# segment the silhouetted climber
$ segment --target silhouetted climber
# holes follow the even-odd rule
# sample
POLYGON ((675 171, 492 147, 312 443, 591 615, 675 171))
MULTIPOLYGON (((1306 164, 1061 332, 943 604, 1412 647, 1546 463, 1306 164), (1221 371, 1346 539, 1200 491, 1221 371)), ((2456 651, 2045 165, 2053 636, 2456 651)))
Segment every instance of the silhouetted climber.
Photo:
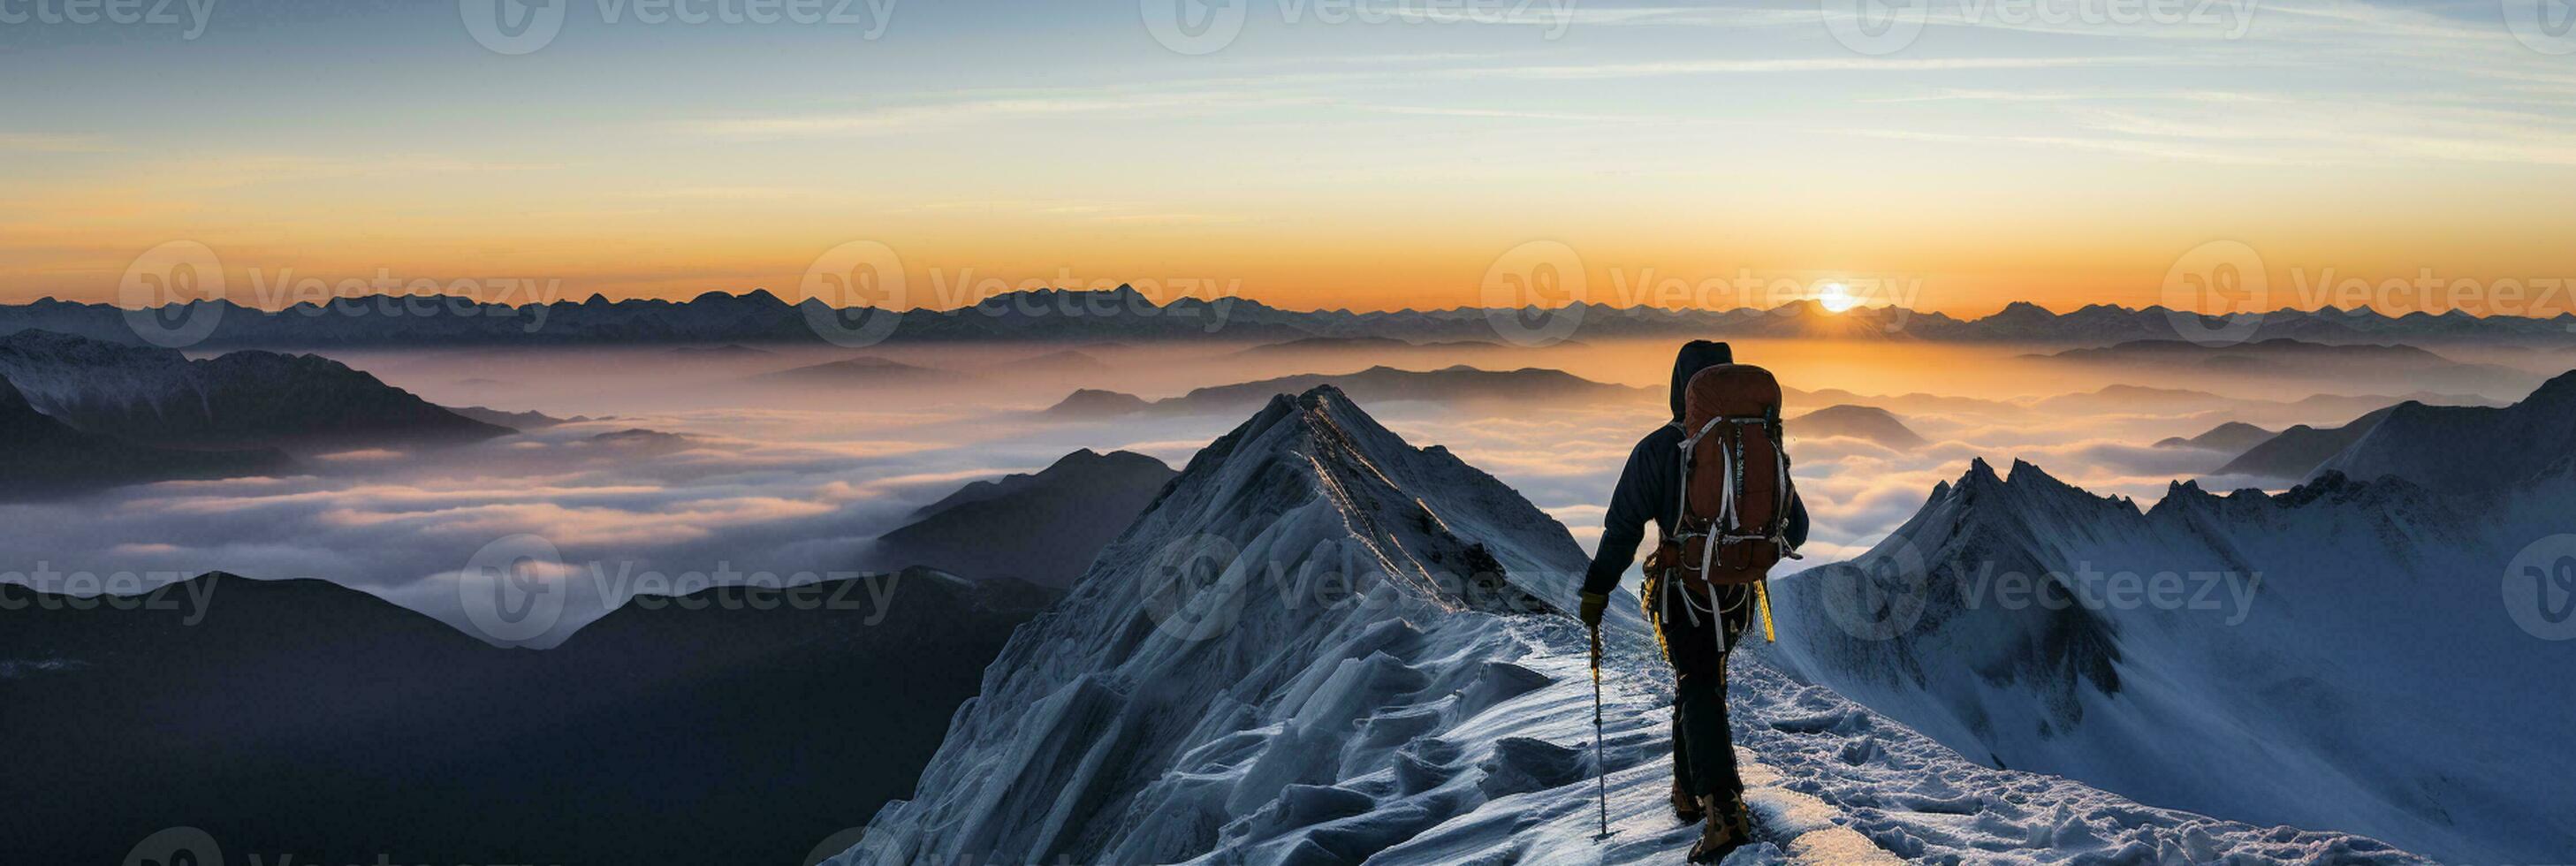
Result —
POLYGON ((1749 840, 1749 826, 1727 718, 1726 667, 1731 648, 1755 615, 1755 585, 1731 581, 1769 569, 1771 558, 1740 565, 1720 560, 1689 561, 1714 544, 1744 563, 1747 549, 1766 546, 1773 556, 1790 555, 1808 536, 1809 518, 1788 477, 1785 455, 1778 455, 1777 385, 1756 368, 1736 367, 1770 386, 1767 426, 1752 449, 1737 441, 1718 460, 1693 456, 1689 510, 1702 533, 1722 508, 1717 540, 1683 546, 1685 455, 1717 453, 1732 424, 1763 425, 1763 417, 1709 416, 1698 430, 1686 430, 1686 396, 1695 375, 1733 362, 1728 344, 1695 340, 1681 348, 1671 376, 1671 419, 1635 445, 1608 505, 1604 530, 1582 588, 1580 616, 1596 630, 1610 594, 1634 559, 1647 521, 1653 520, 1660 533, 1657 555, 1649 557, 1641 599, 1676 675, 1672 803, 1677 819, 1708 822, 1691 853, 1692 862, 1715 862, 1749 840), (1784 514, 1764 511, 1745 521, 1735 519, 1738 504, 1775 493, 1789 504, 1784 514), (1758 524, 1769 533, 1727 535, 1738 523, 1758 524), (1694 452, 1701 436, 1719 436, 1694 452), (1680 579, 1685 567, 1694 571, 1693 580, 1680 579), (1744 486, 1748 474, 1760 484, 1744 486))

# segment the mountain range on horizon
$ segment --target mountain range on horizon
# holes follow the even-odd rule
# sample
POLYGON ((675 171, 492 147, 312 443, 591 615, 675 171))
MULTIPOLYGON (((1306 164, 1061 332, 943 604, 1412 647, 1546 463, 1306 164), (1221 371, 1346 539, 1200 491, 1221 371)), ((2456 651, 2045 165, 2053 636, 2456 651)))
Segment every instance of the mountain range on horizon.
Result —
POLYGON ((843 328, 888 327, 886 337, 899 341, 1018 340, 1085 341, 1387 339, 1411 343, 1450 341, 1496 342, 1519 326, 1497 320, 1572 321, 1575 338, 1665 337, 1796 337, 2099 344, 2221 335, 2229 341, 2286 338, 2326 343, 2474 340, 2561 348, 2576 344, 2576 312, 2546 318, 2415 312, 2392 316, 2365 308, 2284 309, 2219 318, 2172 310, 2093 304, 2062 313, 2025 301, 1976 318, 1869 305, 1834 314, 1815 301, 1796 301, 1765 309, 1678 309, 1579 302, 1561 307, 1370 311, 1281 309, 1247 297, 1181 298, 1163 304, 1123 287, 1104 291, 1046 289, 1003 294, 958 309, 838 310, 815 298, 792 304, 763 289, 734 295, 713 290, 686 301, 601 298, 510 306, 436 297, 418 304, 428 315, 378 315, 372 310, 417 298, 363 298, 334 303, 371 311, 361 316, 309 301, 274 312, 221 299, 176 303, 143 311, 49 298, 0 308, 0 334, 38 328, 121 342, 138 342, 133 317, 192 324, 211 319, 203 346, 301 347, 478 344, 738 344, 819 342, 816 324, 843 315, 843 328), (870 318, 892 314, 901 319, 879 326, 870 318))

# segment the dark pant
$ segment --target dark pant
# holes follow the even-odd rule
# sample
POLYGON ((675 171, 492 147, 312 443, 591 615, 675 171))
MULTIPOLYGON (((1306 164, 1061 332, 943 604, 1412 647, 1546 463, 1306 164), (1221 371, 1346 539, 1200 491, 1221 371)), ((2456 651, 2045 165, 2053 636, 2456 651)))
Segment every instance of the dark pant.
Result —
MULTIPOLYGON (((1656 611, 1663 646, 1677 676, 1673 737, 1675 774, 1682 788, 1696 796, 1739 797, 1744 789, 1733 748, 1726 701, 1727 663, 1735 642, 1743 634, 1753 614, 1749 587, 1722 587, 1716 596, 1724 617, 1713 617, 1706 609, 1685 610, 1678 586, 1663 591, 1672 593, 1656 611), (1715 635, 1719 627, 1727 632, 1726 651, 1721 651, 1715 635)), ((1703 596, 1700 607, 1710 604, 1703 596)))

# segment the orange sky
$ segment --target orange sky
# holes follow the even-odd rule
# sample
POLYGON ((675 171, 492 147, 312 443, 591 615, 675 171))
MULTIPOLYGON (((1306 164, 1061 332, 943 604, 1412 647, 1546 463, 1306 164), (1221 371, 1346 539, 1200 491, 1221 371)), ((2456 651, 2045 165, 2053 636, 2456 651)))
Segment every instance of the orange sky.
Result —
POLYGON ((1166 294, 1238 293, 1284 307, 1380 309, 1478 304, 1495 262, 1528 242, 1561 243, 1580 263, 1588 301, 1765 307, 1840 281, 1868 300, 1969 317, 2024 299, 2063 309, 2093 302, 2231 309, 2247 300, 2174 271, 2213 242, 2240 242, 2266 280, 2262 304, 2549 314, 2570 308, 2563 289, 2500 302, 2491 291, 2576 278, 2576 70, 2487 21, 2406 7, 2281 0, 2247 28, 2108 26, 2073 34, 2006 21, 1942 22, 1896 52, 1871 55, 1834 42, 1810 3, 1755 10, 1590 15, 1542 32, 1498 24, 1374 29, 1255 21, 1232 46, 1200 56, 1163 51, 1124 14, 1045 6, 1022 33, 947 7, 914 9, 883 36, 579 24, 537 53, 499 57, 466 38, 444 6, 212 26, 194 39, 14 44, 0 62, 0 302, 113 299, 140 254, 170 242, 201 243, 220 260, 227 295, 248 304, 385 277, 454 287, 551 286, 548 296, 668 297, 763 288, 792 297, 815 258, 845 242, 882 243, 905 263, 909 305, 947 306, 1023 284, 1136 284, 1166 294), (2388 292, 2377 284, 2428 278, 2441 290, 2388 292), (2357 276, 2367 291, 2319 290, 2357 276))

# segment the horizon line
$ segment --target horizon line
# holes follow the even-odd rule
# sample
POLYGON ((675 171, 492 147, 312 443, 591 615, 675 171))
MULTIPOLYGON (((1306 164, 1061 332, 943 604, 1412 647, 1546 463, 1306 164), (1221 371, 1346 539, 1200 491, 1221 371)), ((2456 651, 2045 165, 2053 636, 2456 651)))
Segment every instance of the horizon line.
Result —
MULTIPOLYGON (((2460 316, 2480 320, 2512 319, 2540 322, 2576 319, 2576 309, 2545 316, 2504 313, 2480 314, 2456 307, 2437 313, 2421 309, 2392 315, 2367 304, 2346 308, 2328 305, 2305 309, 2290 305, 2262 310, 2209 313, 2154 304, 2137 308, 2109 302, 2090 302, 2066 311, 2032 300, 2013 300, 1994 312, 1965 317, 1938 310, 1919 310, 1894 304, 1862 303, 1841 311, 1827 310, 1819 299, 1799 298, 1771 307, 1670 307, 1642 304, 1619 306, 1580 299, 1557 305, 1416 307, 1356 311, 1349 307, 1294 309, 1236 293, 1210 298, 1187 296, 1158 302, 1127 283, 1108 289, 1046 287, 999 292, 956 307, 937 308, 922 306, 894 309, 899 313, 951 313, 970 310, 1003 298, 1046 295, 1095 295, 1132 296, 1159 310, 1192 301, 1204 304, 1247 302, 1289 314, 1376 316, 1403 314, 1470 313, 1503 310, 1561 310, 1575 308, 1689 314, 1773 313, 1793 309, 1817 308, 1825 315, 1838 316, 1869 312, 1943 317, 1962 322, 1984 321, 2026 307, 2061 317, 2097 308, 2130 313, 2180 313, 2211 318, 2288 313, 2368 315, 2395 321, 2418 316, 2437 318, 2460 316)), ((0 309, 27 308, 50 304, 138 312, 214 302, 270 315, 343 303, 424 301, 522 309, 533 307, 650 305, 687 306, 715 299, 738 300, 767 298, 782 307, 793 308, 822 299, 810 298, 790 302, 762 286, 739 292, 710 289, 684 300, 638 297, 611 300, 597 291, 584 298, 514 303, 443 293, 401 294, 386 292, 334 296, 322 301, 306 299, 276 309, 243 303, 226 296, 131 307, 114 302, 73 300, 47 295, 26 302, 0 303, 0 309)), ((838 310, 882 309, 871 305, 826 306, 838 310)))

